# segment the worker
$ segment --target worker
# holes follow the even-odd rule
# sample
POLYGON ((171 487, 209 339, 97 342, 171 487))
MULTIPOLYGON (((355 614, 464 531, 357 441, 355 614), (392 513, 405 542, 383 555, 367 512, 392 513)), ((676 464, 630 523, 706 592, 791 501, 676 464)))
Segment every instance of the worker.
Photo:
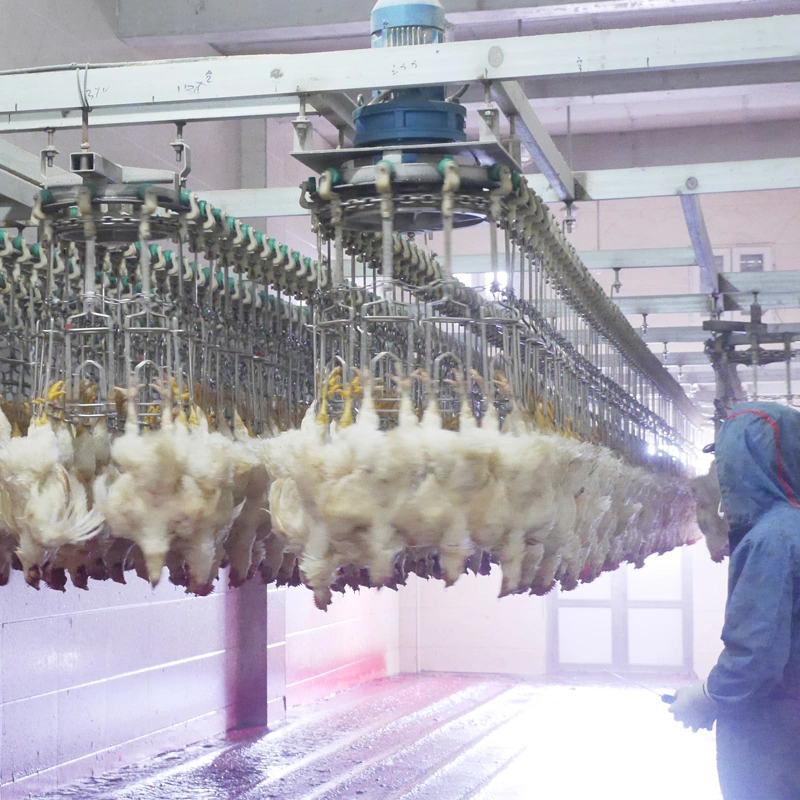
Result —
POLYGON ((773 402, 738 403, 721 427, 714 447, 724 512, 730 525, 730 548, 729 589, 722 637, 724 649, 706 682, 679 689, 669 709, 684 727, 711 729, 717 722, 717 764, 724 800, 800 800, 800 412, 773 402))

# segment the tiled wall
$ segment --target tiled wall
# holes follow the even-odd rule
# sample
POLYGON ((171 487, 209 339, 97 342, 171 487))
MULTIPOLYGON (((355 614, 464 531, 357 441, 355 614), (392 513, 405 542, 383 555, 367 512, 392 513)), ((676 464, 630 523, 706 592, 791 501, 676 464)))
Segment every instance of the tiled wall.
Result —
POLYGON ((147 583, 133 577, 125 587, 111 582, 93 583, 88 593, 70 587, 63 594, 45 588, 38 592, 24 584, 20 573, 13 573, 11 583, 2 589, 0 608, 0 793, 4 799, 19 797, 128 761, 213 735, 234 726, 244 698, 237 696, 240 645, 237 624, 239 598, 231 598, 223 588, 206 598, 192 598, 164 580, 154 591, 147 583))

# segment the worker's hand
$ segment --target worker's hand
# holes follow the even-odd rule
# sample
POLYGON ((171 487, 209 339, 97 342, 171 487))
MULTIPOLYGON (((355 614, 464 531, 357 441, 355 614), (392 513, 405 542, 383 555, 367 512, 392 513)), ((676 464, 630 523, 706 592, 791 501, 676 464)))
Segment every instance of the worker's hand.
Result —
POLYGON ((700 683, 677 689, 675 693, 675 701, 670 705, 668 710, 672 713, 676 721, 681 722, 685 728, 691 728, 695 733, 701 728, 711 730, 717 715, 717 705, 707 694, 705 683, 700 683))

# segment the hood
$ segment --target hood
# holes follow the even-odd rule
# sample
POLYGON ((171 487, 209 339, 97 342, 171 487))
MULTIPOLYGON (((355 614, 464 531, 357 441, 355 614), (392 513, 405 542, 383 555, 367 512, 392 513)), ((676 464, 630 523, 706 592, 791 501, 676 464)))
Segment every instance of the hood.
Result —
POLYGON ((786 406, 767 402, 738 403, 721 427, 716 440, 715 451, 718 475, 724 511, 732 529, 732 546, 767 512, 780 502, 800 509, 800 412, 786 406))

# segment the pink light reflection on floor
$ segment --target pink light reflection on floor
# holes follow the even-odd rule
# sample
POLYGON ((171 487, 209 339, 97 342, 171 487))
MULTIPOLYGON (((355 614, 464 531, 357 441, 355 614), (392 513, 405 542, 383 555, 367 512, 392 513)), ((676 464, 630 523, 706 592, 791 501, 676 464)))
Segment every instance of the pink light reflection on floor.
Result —
POLYGON ((721 800, 715 773, 714 734, 705 731, 694 735, 673 721, 661 699, 641 688, 584 684, 577 686, 520 680, 499 676, 424 674, 378 680, 291 711, 289 722, 268 735, 247 733, 213 741, 46 795, 47 800, 263 800, 531 800, 552 796, 598 800, 721 800))

